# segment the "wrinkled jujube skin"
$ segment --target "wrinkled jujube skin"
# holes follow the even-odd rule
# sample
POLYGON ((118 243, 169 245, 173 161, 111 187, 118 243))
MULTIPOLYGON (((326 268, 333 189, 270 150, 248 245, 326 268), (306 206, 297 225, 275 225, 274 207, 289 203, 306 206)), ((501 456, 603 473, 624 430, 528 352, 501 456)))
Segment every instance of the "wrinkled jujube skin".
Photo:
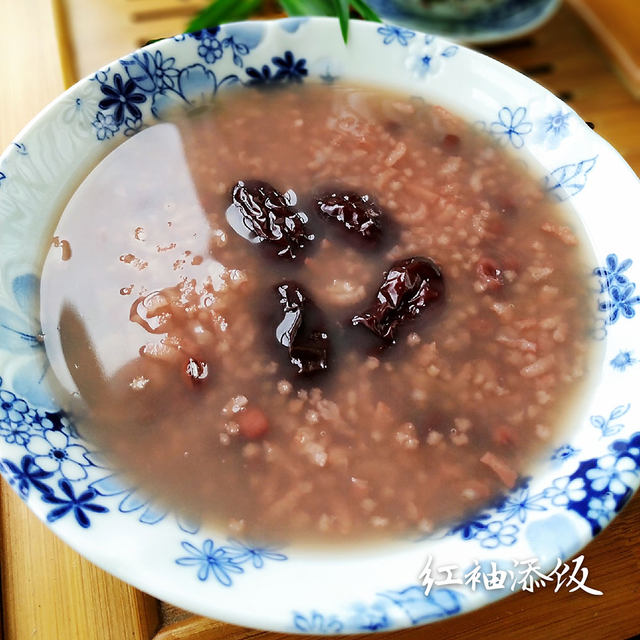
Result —
POLYGON ((416 318, 437 303, 443 303, 445 290, 443 276, 439 267, 430 258, 412 257, 394 263, 385 275, 383 282, 378 291, 374 305, 366 311, 353 317, 352 324, 364 326, 388 343, 394 343, 400 326, 408 320, 416 318))
POLYGON ((314 240, 314 235, 308 227, 308 218, 306 214, 290 204, 285 196, 268 183, 257 180, 240 180, 232 189, 232 203, 227 212, 227 219, 235 231, 251 242, 258 243, 265 243, 274 248, 277 256, 292 260, 296 258, 302 249, 314 240), (245 228, 248 233, 244 233, 245 228))
POLYGON ((385 216, 382 210, 370 195, 357 193, 353 191, 337 189, 326 189, 314 198, 314 205, 316 210, 321 217, 341 227, 351 236, 359 236, 370 243, 374 244, 378 242, 382 233, 382 221, 385 216))
POLYGON ((296 368, 298 374, 308 374, 329 369, 328 356, 330 344, 329 338, 326 328, 326 322, 321 311, 305 294, 298 284, 291 282, 284 282, 276 286, 284 316, 276 329, 276 339, 284 347, 288 349, 290 363, 296 368))

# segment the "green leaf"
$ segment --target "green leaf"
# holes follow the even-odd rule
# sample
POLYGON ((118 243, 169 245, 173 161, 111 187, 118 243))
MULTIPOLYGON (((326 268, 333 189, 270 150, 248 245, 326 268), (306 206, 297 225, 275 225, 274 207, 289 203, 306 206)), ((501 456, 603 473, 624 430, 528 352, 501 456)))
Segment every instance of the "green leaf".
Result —
POLYGON ((332 0, 279 0, 279 2, 285 12, 290 16, 311 16, 315 15, 324 16, 335 16, 336 14, 332 0))
POLYGON ((370 21, 378 22, 382 22, 381 18, 378 15, 364 0, 351 0, 351 4, 353 9, 364 19, 370 21))
POLYGON ((345 41, 347 41, 349 25, 348 21, 349 17, 349 9, 351 8, 364 19, 378 22, 382 22, 380 18, 373 9, 369 6, 365 0, 279 0, 279 2, 285 12, 291 16, 333 16, 339 18, 341 30, 345 41))
POLYGON ((213 28, 223 23, 244 20, 255 12, 262 4, 262 0, 215 0, 196 15, 194 19, 187 25, 187 32, 192 32, 201 30, 207 28, 213 28))
MULTIPOLYGON (((380 18, 365 0, 278 0, 284 11, 290 16, 329 16, 338 17, 343 38, 347 43, 349 27, 349 12, 351 7, 359 15, 366 20, 381 22, 380 18)), ((193 32, 208 28, 213 28, 223 23, 244 20, 256 12, 263 4, 263 0, 215 0, 199 12, 187 27, 187 32, 193 32)))
POLYGON ((349 0, 334 0, 334 4, 340 24, 340 26, 345 44, 348 40, 349 24, 349 0))

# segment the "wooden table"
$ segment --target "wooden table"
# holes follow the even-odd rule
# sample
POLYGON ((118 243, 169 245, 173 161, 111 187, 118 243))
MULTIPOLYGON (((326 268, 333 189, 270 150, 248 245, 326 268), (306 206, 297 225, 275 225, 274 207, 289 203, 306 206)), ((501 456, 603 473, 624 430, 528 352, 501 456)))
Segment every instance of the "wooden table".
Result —
MULTIPOLYGON (((3 631, 5 640, 201 640, 281 639, 293 636, 253 631, 198 617, 165 605, 102 572, 64 545, 30 513, 4 481, 0 488, 0 513, 3 631)), ((189 13, 202 4, 202 0, 0 0, 0 147, 5 148, 25 123, 79 75, 131 50, 148 39, 179 31, 189 13), (101 18, 91 26, 90 16, 98 14, 101 18)), ((545 590, 515 595, 479 611, 424 628, 379 635, 381 639, 457 638, 518 640, 544 636, 549 639, 625 640, 640 633, 640 495, 636 495, 615 522, 583 551, 591 585, 605 592, 603 596, 545 590)), ((640 104, 614 73, 605 54, 575 12, 566 7, 547 25, 531 37, 491 49, 487 52, 530 74, 569 103, 623 154, 636 171, 640 171, 640 104)), ((570 0, 573 5, 589 2, 603 7, 601 0, 570 0)), ((636 32, 627 24, 627 31, 640 39, 640 22, 636 22, 636 32)), ((616 1, 605 4, 615 10, 616 1)))

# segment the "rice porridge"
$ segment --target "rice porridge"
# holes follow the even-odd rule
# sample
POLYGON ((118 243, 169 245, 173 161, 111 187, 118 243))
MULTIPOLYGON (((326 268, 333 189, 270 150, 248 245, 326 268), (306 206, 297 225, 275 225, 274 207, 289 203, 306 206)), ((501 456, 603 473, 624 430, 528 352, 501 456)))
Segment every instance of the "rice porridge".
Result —
POLYGON ((102 161, 72 197, 60 221, 42 276, 42 316, 48 354, 72 400, 67 402, 79 429, 148 493, 182 510, 223 524, 234 534, 252 537, 334 540, 427 532, 473 511, 513 486, 554 443, 594 369, 593 348, 588 336, 594 300, 588 286, 588 247, 568 212, 546 199, 539 181, 494 141, 444 109, 403 95, 360 87, 308 85, 284 90, 243 89, 220 94, 210 108, 143 131, 102 161))

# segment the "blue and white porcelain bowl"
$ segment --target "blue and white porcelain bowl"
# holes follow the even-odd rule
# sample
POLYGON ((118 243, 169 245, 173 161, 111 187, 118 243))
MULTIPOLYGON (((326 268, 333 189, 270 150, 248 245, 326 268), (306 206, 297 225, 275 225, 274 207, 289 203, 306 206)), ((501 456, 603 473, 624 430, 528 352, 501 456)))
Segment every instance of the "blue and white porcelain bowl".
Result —
POLYGON ((464 43, 483 44, 491 44, 524 36, 542 25, 553 15, 560 5, 561 0, 434 0, 430 3, 423 0, 368 0, 371 5, 383 19, 408 28, 432 32, 464 43))
POLYGON ((330 19, 290 20, 229 25, 216 30, 161 41, 115 62, 69 89, 23 130, 0 158, 0 471, 28 505, 62 539, 99 566, 143 590, 194 612, 247 626, 284 631, 321 633, 362 632, 419 625, 477 608, 511 591, 461 585, 434 585, 427 596, 418 576, 431 555, 435 568, 454 564, 464 573, 475 567, 508 567, 535 557, 542 572, 577 552, 616 515, 640 483, 640 321, 638 219, 640 183, 625 161, 563 102, 531 80, 486 57, 438 38, 395 26, 352 22, 349 44, 344 46, 337 23, 330 19), (599 380, 567 431, 566 442, 499 504, 444 532, 422 540, 352 549, 265 548, 183 521, 149 503, 106 467, 61 411, 52 396, 52 374, 40 336, 39 276, 46 248, 65 200, 99 160, 141 128, 154 124, 168 108, 192 109, 233 85, 336 81, 370 83, 424 97, 485 128, 495 141, 544 174, 543 186, 554 199, 570 201, 592 240, 596 258, 591 271, 600 323, 594 339, 601 342, 604 355, 599 380))

